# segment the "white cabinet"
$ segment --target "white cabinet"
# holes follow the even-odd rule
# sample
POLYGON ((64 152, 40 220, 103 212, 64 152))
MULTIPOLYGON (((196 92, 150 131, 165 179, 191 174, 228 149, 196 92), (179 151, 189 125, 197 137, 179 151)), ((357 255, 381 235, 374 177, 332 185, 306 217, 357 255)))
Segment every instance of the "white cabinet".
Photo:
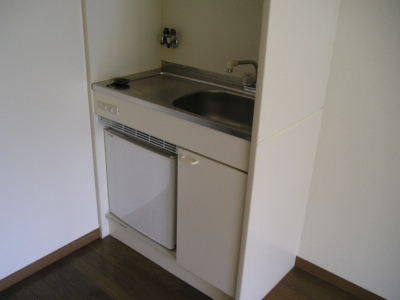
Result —
POLYGON ((179 148, 178 171, 177 251, 177 263, 201 278, 233 297, 235 296, 243 213, 247 177, 247 173, 189 151, 179 148))

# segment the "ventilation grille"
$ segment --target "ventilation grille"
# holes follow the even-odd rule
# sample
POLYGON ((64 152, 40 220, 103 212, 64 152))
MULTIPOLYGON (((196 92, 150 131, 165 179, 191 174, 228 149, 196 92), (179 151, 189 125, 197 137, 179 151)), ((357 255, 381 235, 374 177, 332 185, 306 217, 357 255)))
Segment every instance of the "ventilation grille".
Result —
POLYGON ((101 116, 99 116, 99 122, 100 122, 109 127, 115 130, 125 134, 129 136, 143 141, 155 146, 166 150, 175 153, 177 153, 177 146, 175 145, 145 133, 124 125, 114 121, 108 119, 101 116))

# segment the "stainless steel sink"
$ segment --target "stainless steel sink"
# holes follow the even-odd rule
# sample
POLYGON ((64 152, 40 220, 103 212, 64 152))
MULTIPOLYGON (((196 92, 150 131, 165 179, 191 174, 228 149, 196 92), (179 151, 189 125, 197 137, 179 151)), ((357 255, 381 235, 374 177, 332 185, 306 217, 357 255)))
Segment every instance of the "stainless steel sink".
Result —
POLYGON ((112 80, 109 80, 93 84, 93 89, 118 98, 128 101, 201 125, 247 140, 251 140, 251 136, 254 104, 254 96, 239 90, 238 92, 233 87, 228 88, 221 85, 212 84, 203 80, 197 80, 182 76, 160 72, 160 70, 153 70, 153 71, 127 76, 130 81, 128 88, 118 89, 112 86, 112 80))
POLYGON ((231 93, 215 90, 208 90, 187 95, 179 98, 173 101, 173 105, 178 108, 203 117, 215 122, 224 124, 228 126, 242 127, 244 128, 252 126, 254 106, 254 100, 231 93))

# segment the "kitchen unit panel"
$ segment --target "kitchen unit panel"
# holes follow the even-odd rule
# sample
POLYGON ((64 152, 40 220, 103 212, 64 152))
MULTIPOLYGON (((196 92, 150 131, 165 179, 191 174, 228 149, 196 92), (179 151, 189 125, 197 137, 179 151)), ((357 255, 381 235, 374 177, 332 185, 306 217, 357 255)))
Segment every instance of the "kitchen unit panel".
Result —
POLYGON ((247 171, 250 145, 250 141, 224 133, 160 112, 155 109, 149 108, 134 102, 137 101, 131 97, 123 95, 115 94, 110 95, 94 91, 95 113, 106 118, 147 133, 161 139, 163 139, 180 146, 203 154, 214 159, 230 165, 242 170, 247 171), (103 110, 100 103, 118 108, 118 115, 113 113, 108 110, 103 110))
POLYGON ((178 155, 178 186, 177 263, 211 284, 228 294, 234 297, 236 284, 244 203, 247 173, 192 152, 179 148, 178 155))

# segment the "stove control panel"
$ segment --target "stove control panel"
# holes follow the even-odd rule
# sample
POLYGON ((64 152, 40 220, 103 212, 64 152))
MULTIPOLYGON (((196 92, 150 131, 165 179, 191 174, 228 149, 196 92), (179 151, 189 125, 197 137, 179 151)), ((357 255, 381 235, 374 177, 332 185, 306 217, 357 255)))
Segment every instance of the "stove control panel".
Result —
POLYGON ((106 111, 110 112, 116 115, 119 115, 119 108, 115 106, 99 101, 98 103, 98 107, 103 110, 106 111))

